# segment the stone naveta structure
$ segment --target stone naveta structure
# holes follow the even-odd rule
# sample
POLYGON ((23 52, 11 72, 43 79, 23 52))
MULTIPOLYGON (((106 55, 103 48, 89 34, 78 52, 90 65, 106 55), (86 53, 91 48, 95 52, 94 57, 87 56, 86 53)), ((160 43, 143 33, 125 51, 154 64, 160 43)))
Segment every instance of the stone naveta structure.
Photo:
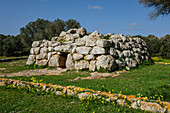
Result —
POLYGON ((32 44, 32 48, 31 48, 29 57, 26 64, 31 65, 29 64, 35 63, 38 65, 45 65, 65 68, 72 69, 82 70, 87 69, 91 71, 95 71, 97 70, 104 69, 109 71, 113 71, 119 68, 124 68, 129 69, 132 67, 136 67, 141 63, 146 60, 151 61, 150 59, 150 55, 146 46, 146 42, 141 39, 137 37, 135 38, 129 37, 131 36, 126 36, 126 37, 121 34, 117 35, 113 35, 109 33, 104 36, 97 31, 94 32, 90 34, 87 34, 86 29, 82 27, 78 29, 71 29, 66 32, 62 31, 59 37, 53 37, 50 41, 46 40, 38 41, 34 41, 32 44))

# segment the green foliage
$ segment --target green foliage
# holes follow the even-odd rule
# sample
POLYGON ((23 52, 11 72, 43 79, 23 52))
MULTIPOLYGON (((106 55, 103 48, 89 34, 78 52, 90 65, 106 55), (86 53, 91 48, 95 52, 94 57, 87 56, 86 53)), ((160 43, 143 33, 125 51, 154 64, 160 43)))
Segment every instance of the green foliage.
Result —
POLYGON ((22 54, 23 46, 21 42, 21 39, 19 35, 17 36, 9 36, 9 35, 7 36, 0 34, 0 56, 18 56, 22 54))
POLYGON ((168 0, 139 0, 140 3, 147 7, 154 7, 154 9, 150 14, 150 18, 153 19, 161 15, 166 15, 170 14, 170 1, 168 0))

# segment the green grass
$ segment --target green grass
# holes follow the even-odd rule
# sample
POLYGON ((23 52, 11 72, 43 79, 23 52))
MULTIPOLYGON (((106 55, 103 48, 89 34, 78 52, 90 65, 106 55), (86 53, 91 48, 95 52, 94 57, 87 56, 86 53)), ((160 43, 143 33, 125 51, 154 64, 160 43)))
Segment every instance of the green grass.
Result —
POLYGON ((20 56, 16 57, 14 56, 8 57, 4 56, 0 56, 0 59, 8 59, 12 58, 25 57, 29 57, 27 56, 20 56))
POLYGON ((0 73, 12 73, 21 71, 31 69, 33 69, 33 67, 28 66, 24 66, 26 65, 26 61, 28 60, 24 59, 26 60, 21 60, 6 62, 0 62, 0 68, 5 68, 7 69, 3 70, 0 69, 0 73))
MULTIPOLYGON (((97 90, 110 91, 114 90, 113 93, 120 93, 128 95, 136 95, 140 93, 144 96, 155 99, 156 98, 161 95, 163 95, 164 101, 170 101, 170 65, 159 65, 155 64, 157 65, 153 65, 140 68, 131 70, 129 73, 124 73, 119 76, 111 78, 94 80, 85 80, 73 81, 69 81, 69 79, 73 79, 79 76, 79 77, 86 76, 90 76, 90 72, 86 71, 81 71, 77 73, 73 71, 64 72, 63 75, 59 76, 54 76, 56 75, 50 76, 43 75, 41 76, 33 76, 38 80, 44 79, 43 80, 43 82, 48 83, 56 84, 65 86, 69 86, 69 85, 92 89, 97 90)), ((28 81, 30 81, 31 77, 12 77, 10 78, 16 79, 20 79, 28 81)))
POLYGON ((160 57, 152 57, 152 59, 155 63, 156 62, 169 63, 170 63, 170 59, 164 59, 160 57))
POLYGON ((31 113, 35 113, 39 112, 43 113, 50 112, 68 113, 73 113, 82 112, 80 113, 87 112, 93 112, 98 113, 103 112, 107 113, 112 112, 117 113, 118 111, 122 113, 122 112, 127 113, 146 113, 146 111, 142 111, 137 109, 131 109, 127 107, 123 107, 118 105, 114 105, 110 103, 104 104, 98 101, 89 102, 89 104, 87 107, 88 102, 84 101, 80 101, 80 100, 74 97, 69 97, 46 95, 48 94, 42 95, 38 95, 35 93, 28 92, 24 90, 12 89, 7 89, 4 87, 0 87, 0 111, 1 113, 6 112, 19 112, 23 113, 27 112, 31 113))

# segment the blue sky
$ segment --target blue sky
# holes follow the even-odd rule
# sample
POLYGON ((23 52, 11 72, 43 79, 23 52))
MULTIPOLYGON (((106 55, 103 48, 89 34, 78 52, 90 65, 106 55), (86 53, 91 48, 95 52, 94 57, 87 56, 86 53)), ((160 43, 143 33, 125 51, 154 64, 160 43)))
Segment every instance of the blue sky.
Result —
POLYGON ((15 35, 19 34, 19 30, 31 21, 35 21, 38 18, 47 19, 51 21, 55 20, 55 19, 59 18, 63 20, 74 19, 78 20, 81 24, 81 26, 86 28, 88 32, 92 32, 97 30, 101 33, 105 34, 110 32, 111 33, 130 35, 142 35, 146 36, 150 34, 153 34, 159 37, 163 36, 170 33, 170 16, 163 17, 159 17, 155 20, 150 20, 148 15, 152 8, 147 8, 142 5, 138 3, 138 0, 0 0, 0 34, 4 34, 15 35))

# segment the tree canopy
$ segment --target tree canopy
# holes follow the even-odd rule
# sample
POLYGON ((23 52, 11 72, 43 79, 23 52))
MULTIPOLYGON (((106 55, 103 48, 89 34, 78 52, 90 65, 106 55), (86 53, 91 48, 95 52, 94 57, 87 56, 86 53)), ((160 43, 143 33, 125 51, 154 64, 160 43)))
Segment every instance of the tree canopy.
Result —
POLYGON ((59 34, 63 31, 70 30, 68 29, 74 28, 78 28, 80 27, 80 23, 73 19, 70 19, 66 21, 60 20, 62 19, 56 19, 58 20, 51 21, 40 19, 38 18, 37 20, 33 22, 29 22, 26 26, 20 29, 20 35, 22 38, 22 42, 26 48, 31 47, 32 42, 36 40, 41 40, 45 39, 49 40, 53 37, 55 36, 59 36, 59 34))
POLYGON ((161 15, 163 16, 164 15, 169 15, 170 13, 170 0, 139 0, 139 4, 140 3, 147 7, 154 7, 154 10, 150 13, 150 17, 151 19, 155 19, 157 17, 161 15))

